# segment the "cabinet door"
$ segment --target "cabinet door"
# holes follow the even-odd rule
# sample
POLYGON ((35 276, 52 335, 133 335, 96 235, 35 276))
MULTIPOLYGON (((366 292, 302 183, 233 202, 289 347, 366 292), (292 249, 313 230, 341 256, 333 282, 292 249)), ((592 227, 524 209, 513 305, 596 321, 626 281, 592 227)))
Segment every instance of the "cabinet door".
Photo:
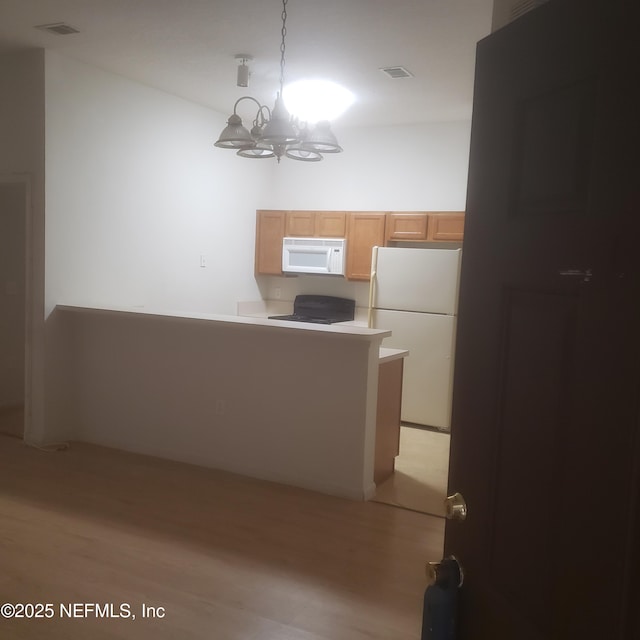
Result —
POLYGON ((312 237, 316 235, 315 230, 315 224, 316 216, 314 211, 288 211, 286 215, 285 234, 287 237, 291 236, 300 237, 312 237))
POLYGON ((399 453, 401 418, 401 407, 403 372, 403 358, 380 364, 379 368, 375 451, 374 466, 374 482, 378 485, 388 478, 394 471, 396 457, 399 453))
POLYGON ((318 211, 316 214, 316 235, 320 237, 339 238, 344 238, 346 233, 346 213, 338 211, 318 211))
POLYGON ((258 210, 256 220, 256 240, 255 263, 255 274, 261 274, 282 275, 282 242, 285 230, 285 211, 278 211, 258 210))
POLYGON ((370 281, 372 250, 373 246, 383 246, 385 241, 385 224, 386 214, 382 212, 353 212, 348 214, 347 225, 347 260, 346 279, 370 281))
POLYGON ((428 214, 424 212, 388 213, 386 224, 387 240, 422 241, 427 241, 428 214))
POLYGON ((460 242, 463 240, 464 230, 464 212, 443 212, 437 213, 429 214, 428 231, 427 240, 431 241, 460 242))

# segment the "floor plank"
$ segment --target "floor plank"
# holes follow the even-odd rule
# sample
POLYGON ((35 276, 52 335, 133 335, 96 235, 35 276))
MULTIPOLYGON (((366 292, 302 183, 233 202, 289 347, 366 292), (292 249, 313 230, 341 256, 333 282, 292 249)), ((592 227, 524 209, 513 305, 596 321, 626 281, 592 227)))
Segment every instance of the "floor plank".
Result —
POLYGON ((400 442, 400 452, 396 459, 394 474, 377 488, 375 500, 387 504, 394 505, 437 516, 444 517, 445 513, 444 501, 447 494, 450 434, 448 433, 403 425, 401 429, 400 442))
POLYGON ((0 602, 52 602, 56 615, 51 619, 0 619, 0 637, 35 640, 179 638, 183 639, 276 640, 416 640, 420 635, 421 605, 425 584, 424 561, 442 557, 443 520, 373 502, 360 503, 226 473, 73 442, 68 451, 48 453, 29 448, 14 438, 0 438, 0 602), (60 616, 62 603, 111 603, 116 614, 126 604, 137 618, 99 618, 92 612, 74 619, 60 616), (164 608, 164 618, 142 618, 141 604, 164 608))

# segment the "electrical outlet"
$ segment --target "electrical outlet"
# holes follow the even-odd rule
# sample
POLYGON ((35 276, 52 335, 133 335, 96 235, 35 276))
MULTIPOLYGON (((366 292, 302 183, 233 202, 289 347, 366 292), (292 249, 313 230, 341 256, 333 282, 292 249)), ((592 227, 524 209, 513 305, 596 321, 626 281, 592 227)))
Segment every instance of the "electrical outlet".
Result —
POLYGON ((276 299, 280 299, 281 297, 281 289, 280 287, 276 287, 274 291, 274 294, 276 299))
POLYGON ((207 266, 207 259, 206 255, 202 254, 200 256, 200 267, 202 268, 206 268, 207 266))

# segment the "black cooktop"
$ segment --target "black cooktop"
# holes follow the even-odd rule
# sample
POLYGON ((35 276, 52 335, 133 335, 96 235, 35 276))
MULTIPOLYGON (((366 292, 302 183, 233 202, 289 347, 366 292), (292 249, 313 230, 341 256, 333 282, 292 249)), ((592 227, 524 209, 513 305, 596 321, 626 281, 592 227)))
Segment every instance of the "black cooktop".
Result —
POLYGON ((326 324, 331 324, 340 322, 351 321, 354 319, 355 307, 355 300, 331 296, 306 294, 302 294, 295 297, 294 303, 293 314, 274 316, 269 316, 270 319, 326 324))

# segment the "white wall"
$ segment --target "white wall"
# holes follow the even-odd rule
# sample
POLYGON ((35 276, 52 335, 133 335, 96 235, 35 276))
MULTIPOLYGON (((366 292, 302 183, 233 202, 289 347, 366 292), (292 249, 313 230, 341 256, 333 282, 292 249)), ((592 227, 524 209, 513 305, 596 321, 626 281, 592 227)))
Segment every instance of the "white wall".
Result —
POLYGON ((305 163, 292 160, 283 160, 278 169, 269 208, 291 209, 368 210, 464 210, 465 205, 471 121, 401 126, 357 128, 342 130, 334 125, 335 132, 344 151, 339 154, 326 154, 324 160, 318 163, 305 163))
POLYGON ((45 417, 45 355, 44 350, 45 336, 44 313, 44 185, 45 181, 44 168, 44 52, 40 50, 29 50, 18 53, 0 55, 0 181, 7 183, 18 182, 24 185, 26 198, 26 221, 28 233, 25 270, 26 286, 28 300, 25 375, 25 393, 26 397, 25 430, 27 436, 43 433, 45 417))
POLYGON ((25 349, 25 271, 26 257, 25 253, 26 239, 26 191, 24 183, 5 183, 0 180, 0 407, 22 405, 24 401, 25 349))
POLYGON ((237 300, 260 297, 253 273, 255 210, 262 205, 273 166, 257 166, 212 146, 224 124, 224 117, 208 109, 121 77, 46 51, 46 108, 47 232, 46 291, 47 313, 58 303, 84 303, 234 314, 237 300), (207 268, 200 268, 200 254, 207 257, 207 268))

